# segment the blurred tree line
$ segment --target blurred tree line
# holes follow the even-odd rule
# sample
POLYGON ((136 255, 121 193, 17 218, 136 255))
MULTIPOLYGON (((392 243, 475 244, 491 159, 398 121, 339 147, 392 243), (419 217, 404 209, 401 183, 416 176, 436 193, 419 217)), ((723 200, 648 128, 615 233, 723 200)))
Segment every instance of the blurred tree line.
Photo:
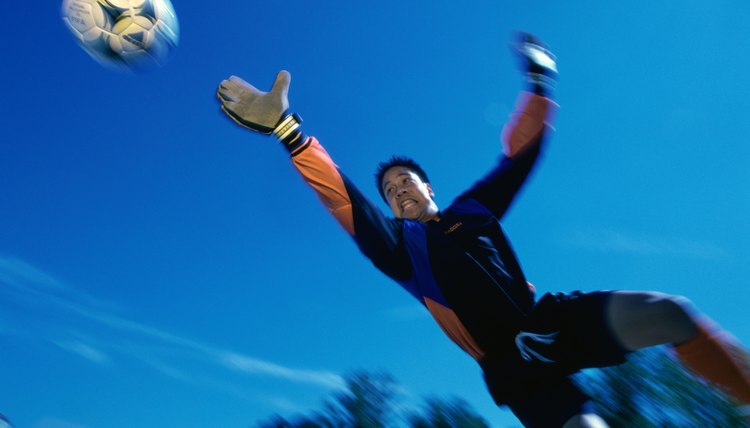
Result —
POLYGON ((315 411, 310 415, 301 415, 289 420, 277 415, 257 425, 258 428, 375 428, 398 427, 426 428, 430 427, 447 428, 457 427, 476 428, 489 428, 489 424, 480 416, 475 413, 465 401, 457 398, 446 399, 432 398, 425 399, 422 411, 413 411, 406 414, 397 410, 396 402, 401 388, 391 375, 383 373, 372 373, 359 371, 346 378, 346 389, 325 401, 321 410, 315 411))
MULTIPOLYGON (((612 428, 638 427, 651 428, 671 427, 680 428, 737 428, 750 427, 750 422, 740 415, 734 403, 722 392, 688 372, 665 347, 656 347, 633 353, 626 364, 618 366, 586 371, 577 377, 577 381, 586 392, 592 396, 598 414, 604 418, 612 428)), ((741 355, 743 361, 750 361, 746 352, 739 347, 733 350, 741 355)))
MULTIPOLYGON (((635 427, 642 428, 674 427, 679 428, 735 428, 750 427, 750 423, 742 418, 725 395, 687 372, 665 348, 658 347, 634 353, 626 364, 613 367, 586 371, 576 376, 577 382, 593 397, 597 411, 613 428, 635 427)), ((400 387, 390 374, 357 372, 347 377, 345 390, 336 393, 324 402, 322 408, 307 415, 299 415, 290 420, 277 415, 257 424, 257 428, 374 428, 399 427, 422 428, 489 428, 487 421, 476 413, 464 400, 457 398, 446 399, 434 397, 425 399, 419 410, 404 413, 398 409, 397 403, 400 387)))

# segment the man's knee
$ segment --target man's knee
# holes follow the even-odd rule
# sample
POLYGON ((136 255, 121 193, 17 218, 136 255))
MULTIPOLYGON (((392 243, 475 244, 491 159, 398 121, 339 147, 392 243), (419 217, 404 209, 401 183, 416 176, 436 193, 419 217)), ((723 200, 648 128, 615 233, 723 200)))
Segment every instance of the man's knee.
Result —
POLYGON ((696 311, 690 301, 685 297, 653 292, 615 292, 612 296, 609 307, 609 317, 612 329, 627 348, 634 349, 665 343, 681 343, 693 337, 697 331, 696 318, 696 311))
POLYGON ((564 424, 563 428, 608 428, 607 424, 602 418, 595 414, 581 414, 575 416, 569 420, 564 424))
POLYGON ((652 307, 645 310, 652 312, 654 322, 661 322, 689 328, 694 327, 695 323, 694 318, 695 311, 691 302, 683 296, 671 295, 660 293, 647 293, 653 296, 648 298, 646 304, 652 307))

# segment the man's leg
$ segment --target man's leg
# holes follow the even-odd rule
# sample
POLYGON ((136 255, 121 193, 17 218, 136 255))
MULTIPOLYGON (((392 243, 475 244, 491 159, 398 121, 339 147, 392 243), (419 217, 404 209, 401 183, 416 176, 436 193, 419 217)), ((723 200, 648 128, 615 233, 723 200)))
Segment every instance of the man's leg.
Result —
POLYGON ((685 298, 653 292, 642 292, 616 291, 611 294, 606 311, 606 316, 613 332, 623 346, 631 351, 662 344, 673 344, 678 345, 686 342, 695 337, 700 327, 697 321, 697 312, 691 306, 689 301, 685 298))
POLYGON ((551 377, 526 390, 519 390, 507 404, 510 409, 526 428, 548 428, 553 427, 576 428, 607 428, 608 426, 595 412, 593 402, 569 376, 551 377))
POLYGON ((654 292, 622 292, 612 293, 606 310, 606 314, 610 327, 623 346, 629 350, 635 350, 650 346, 665 344, 673 345, 676 354, 683 364, 699 375, 719 386, 744 405, 750 405, 750 376, 739 345, 734 341, 728 333, 724 332, 714 323, 698 313, 687 299, 654 292))
POLYGON ((609 427, 605 421, 602 418, 595 414, 581 414, 575 416, 569 420, 564 424, 562 428, 607 428, 609 427))

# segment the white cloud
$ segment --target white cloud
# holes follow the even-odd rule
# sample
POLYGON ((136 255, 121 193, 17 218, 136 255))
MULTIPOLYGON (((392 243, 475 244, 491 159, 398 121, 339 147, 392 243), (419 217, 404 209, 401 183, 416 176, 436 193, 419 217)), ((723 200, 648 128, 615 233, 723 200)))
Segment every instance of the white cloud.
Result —
POLYGON ((85 428, 85 426, 80 424, 74 423, 60 419, 52 417, 45 417, 34 425, 34 428, 85 428))
POLYGON ((0 256, 0 283, 7 286, 25 289, 25 290, 41 288, 51 291, 55 290, 59 291, 64 288, 61 283, 52 277, 21 260, 12 257, 0 256))
POLYGON ((69 287, 49 274, 20 259, 0 254, 0 292, 5 292, 20 300, 27 301, 31 300, 35 305, 50 305, 61 308, 72 309, 83 306, 103 308, 111 308, 113 305, 69 287))
POLYGON ((120 347, 120 351, 125 354, 139 361, 157 371, 163 375, 176 380, 187 383, 195 383, 194 376, 189 375, 187 370, 176 367, 175 365, 164 362, 161 358, 156 356, 156 352, 154 350, 142 349, 138 351, 131 348, 120 347))
POLYGON ((234 353, 225 353, 221 358, 224 364, 228 367, 249 374, 262 374, 291 380, 299 382, 311 383, 330 388, 342 388, 346 385, 341 376, 330 372, 294 369, 254 358, 234 353))
POLYGON ((109 365, 110 359, 105 353, 87 344, 77 341, 62 341, 56 343, 59 347, 67 351, 80 356, 94 363, 101 365, 109 365))
POLYGON ((577 229, 559 239, 560 244, 565 247, 578 248, 591 251, 622 253, 643 256, 661 256, 707 260, 714 260, 724 257, 727 253, 715 244, 683 238, 656 236, 610 229, 577 229))
POLYGON ((74 353, 94 363, 102 365, 111 363, 115 353, 132 358, 136 358, 165 375, 187 382, 192 378, 186 375, 191 369, 182 369, 185 361, 242 372, 247 374, 267 376, 287 381, 318 386, 329 389, 342 387, 344 383, 340 376, 332 372, 291 368, 275 363, 203 343, 116 315, 110 310, 111 304, 94 298, 62 283, 50 275, 19 259, 0 255, 0 290, 10 290, 17 301, 28 308, 24 316, 36 317, 35 322, 51 323, 47 315, 49 307, 91 322, 96 329, 109 329, 105 339, 98 341, 95 347, 90 340, 47 339, 66 351, 74 353), (44 311, 39 310, 40 305, 44 306, 44 311))
POLYGON ((308 413, 310 409, 291 401, 284 397, 267 397, 265 400, 268 405, 273 407, 280 411, 287 413, 298 414, 303 414, 308 413))

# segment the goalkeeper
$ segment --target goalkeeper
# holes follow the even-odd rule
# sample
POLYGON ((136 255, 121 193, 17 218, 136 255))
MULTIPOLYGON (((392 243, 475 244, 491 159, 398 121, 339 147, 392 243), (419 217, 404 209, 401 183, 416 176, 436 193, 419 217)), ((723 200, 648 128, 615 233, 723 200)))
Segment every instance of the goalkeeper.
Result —
POLYGON ((489 391, 498 405, 507 405, 527 427, 606 427, 606 423, 593 412, 591 401, 572 381, 570 375, 586 367, 600 367, 621 363, 629 352, 654 345, 670 344, 681 361, 696 373, 726 390, 745 410, 750 403, 750 376, 730 348, 737 345, 723 331, 702 315, 684 298, 653 292, 606 291, 546 294, 537 300, 533 286, 529 285, 509 242, 499 223, 542 151, 557 107, 551 97, 557 77, 556 59, 538 39, 523 33, 513 45, 529 87, 521 94, 502 135, 503 153, 495 167, 442 211, 437 207, 428 175, 412 158, 394 157, 378 166, 375 185, 396 218, 387 217, 342 173, 316 138, 305 135, 300 126, 301 118, 289 112, 287 94, 291 77, 285 70, 279 73, 271 91, 266 94, 234 75, 220 84, 217 94, 227 115, 240 125, 261 133, 274 134, 289 152, 292 163, 335 218, 375 266, 409 292, 424 305, 447 336, 480 364, 489 391))

